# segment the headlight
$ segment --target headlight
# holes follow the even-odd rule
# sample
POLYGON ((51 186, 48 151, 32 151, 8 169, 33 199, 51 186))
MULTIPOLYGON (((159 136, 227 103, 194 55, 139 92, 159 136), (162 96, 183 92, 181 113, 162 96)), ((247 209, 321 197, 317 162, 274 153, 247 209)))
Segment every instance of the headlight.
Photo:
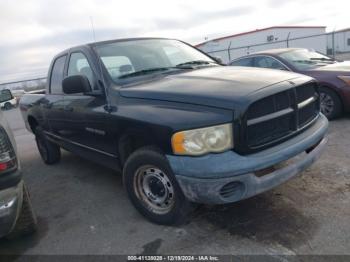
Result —
POLYGON ((338 76, 339 79, 343 80, 346 84, 350 86, 350 76, 338 76))
POLYGON ((172 137, 172 146, 174 154, 187 155, 202 155, 211 152, 222 152, 229 149, 233 148, 233 143, 232 124, 224 124, 220 125, 211 127, 183 131, 175 133, 172 137))

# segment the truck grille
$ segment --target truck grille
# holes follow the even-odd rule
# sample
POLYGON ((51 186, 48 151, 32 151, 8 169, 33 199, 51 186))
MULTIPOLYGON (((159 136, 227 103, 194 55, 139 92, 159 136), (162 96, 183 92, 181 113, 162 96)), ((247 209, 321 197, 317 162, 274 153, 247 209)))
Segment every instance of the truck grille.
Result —
POLYGON ((270 96, 262 99, 255 102, 248 108, 242 132, 243 135, 245 151, 255 151, 261 148, 265 148, 301 131, 309 123, 316 118, 319 112, 319 96, 317 90, 317 83, 311 82, 270 96))

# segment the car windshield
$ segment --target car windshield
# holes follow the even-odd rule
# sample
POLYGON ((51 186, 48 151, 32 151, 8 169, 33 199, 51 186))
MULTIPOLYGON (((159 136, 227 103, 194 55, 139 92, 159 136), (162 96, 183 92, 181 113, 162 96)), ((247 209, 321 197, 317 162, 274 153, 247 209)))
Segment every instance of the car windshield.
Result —
POLYGON ((186 44, 176 40, 162 39, 144 39, 140 40, 129 40, 97 45, 96 50, 113 81, 120 82, 124 79, 158 73, 167 73, 206 66, 216 65, 216 62, 206 55, 186 44))
POLYGON ((335 63, 335 61, 331 58, 317 52, 304 49, 300 50, 291 51, 278 55, 282 58, 286 60, 293 65, 299 70, 306 70, 321 66, 323 66, 331 63, 335 63))

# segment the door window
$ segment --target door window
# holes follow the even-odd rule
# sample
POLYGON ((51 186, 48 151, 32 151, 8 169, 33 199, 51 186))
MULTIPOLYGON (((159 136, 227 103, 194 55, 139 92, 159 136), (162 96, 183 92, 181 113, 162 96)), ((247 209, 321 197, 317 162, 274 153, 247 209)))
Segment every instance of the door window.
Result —
POLYGON ((91 87, 94 87, 94 77, 93 72, 88 61, 86 57, 83 53, 79 52, 76 52, 71 54, 68 67, 68 76, 77 75, 82 75, 86 76, 89 81, 91 87))
POLYGON ((50 87, 50 93, 53 94, 63 94, 62 87, 62 82, 63 78, 64 68, 66 57, 67 56, 64 56, 57 58, 54 63, 51 74, 50 87))
POLYGON ((272 57, 262 56, 257 56, 255 59, 255 65, 256 67, 265 68, 276 69, 283 70, 287 70, 280 62, 275 59, 271 58, 272 57))
POLYGON ((253 67, 253 58, 249 57, 250 58, 245 58, 234 61, 229 64, 232 66, 240 66, 253 67))

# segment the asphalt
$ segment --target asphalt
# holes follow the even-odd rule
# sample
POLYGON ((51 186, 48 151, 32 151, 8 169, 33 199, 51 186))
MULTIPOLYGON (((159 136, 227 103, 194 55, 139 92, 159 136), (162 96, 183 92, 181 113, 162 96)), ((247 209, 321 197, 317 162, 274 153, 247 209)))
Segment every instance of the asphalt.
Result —
POLYGON ((273 190, 247 200, 235 204, 216 206, 202 206, 193 215, 189 223, 179 227, 158 226, 145 220, 134 208, 129 201, 123 187, 120 174, 64 151, 60 163, 52 166, 45 165, 41 160, 34 141, 34 136, 25 130, 19 111, 13 108, 5 114, 14 132, 25 181, 29 189, 33 206, 38 217, 39 229, 37 234, 12 241, 0 240, 0 254, 14 254, 19 256, 25 254, 218 254, 260 254, 279 255, 302 254, 350 254, 350 115, 331 122, 329 133, 329 143, 325 152, 319 161, 299 176, 273 190))

